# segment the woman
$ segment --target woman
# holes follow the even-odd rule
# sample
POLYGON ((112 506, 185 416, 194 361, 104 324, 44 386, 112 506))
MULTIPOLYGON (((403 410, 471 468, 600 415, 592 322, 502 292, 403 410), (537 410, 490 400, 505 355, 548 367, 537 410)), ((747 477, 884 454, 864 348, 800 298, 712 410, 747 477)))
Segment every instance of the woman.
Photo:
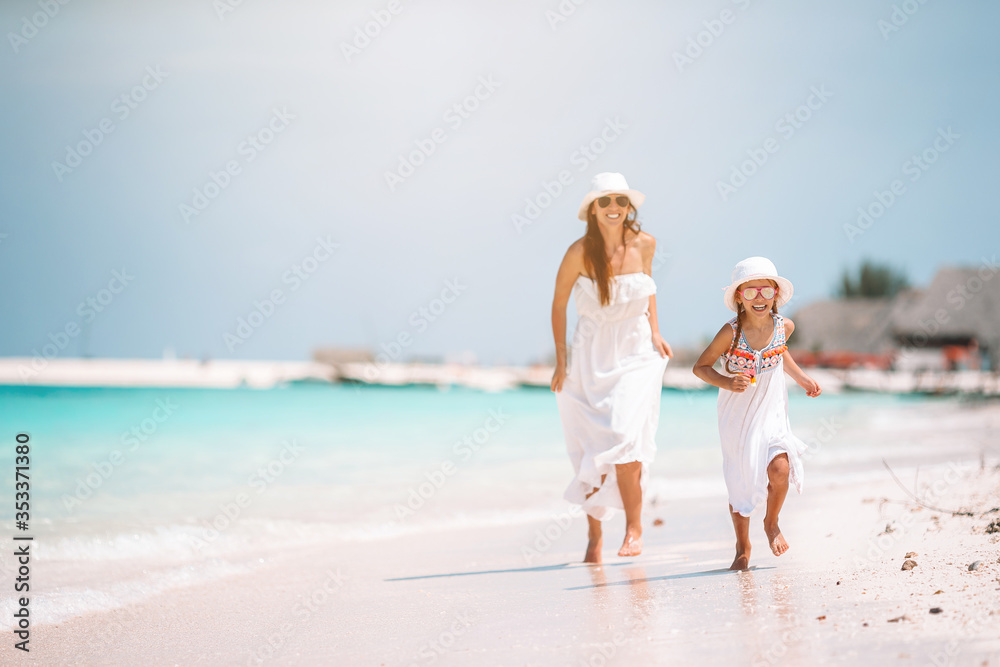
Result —
POLYGON ((644 202, 644 194, 629 188, 621 173, 601 173, 594 177, 591 190, 584 198, 577 217, 587 222, 586 234, 569 246, 558 272, 552 309, 552 322, 557 358, 551 389, 555 392, 569 454, 576 474, 563 497, 582 506, 588 516, 589 540, 584 562, 601 563, 602 520, 612 517, 616 508, 626 511, 626 532, 619 556, 637 556, 642 550, 641 505, 648 478, 648 465, 653 460, 663 374, 673 351, 659 333, 655 299, 656 286, 650 275, 656 240, 640 229, 635 210, 644 202), (578 321, 572 342, 572 358, 567 372, 566 308, 571 292, 575 294, 578 321))

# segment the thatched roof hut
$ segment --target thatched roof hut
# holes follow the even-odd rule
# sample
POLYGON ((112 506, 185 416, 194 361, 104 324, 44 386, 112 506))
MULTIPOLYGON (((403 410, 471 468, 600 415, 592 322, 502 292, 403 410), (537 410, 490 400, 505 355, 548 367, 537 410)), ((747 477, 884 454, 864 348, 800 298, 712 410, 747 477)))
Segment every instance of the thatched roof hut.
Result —
POLYGON ((909 347, 941 347, 947 345, 968 345, 975 342, 983 354, 989 356, 992 370, 1000 368, 1000 268, 985 261, 979 268, 944 268, 938 271, 929 287, 922 292, 921 298, 910 306, 893 314, 893 330, 899 345, 909 347))
POLYGON ((879 298, 852 298, 840 300, 827 300, 811 303, 798 310, 793 317, 796 327, 790 342, 791 347, 816 352, 849 351, 866 354, 881 354, 894 349, 893 339, 889 328, 892 300, 879 298))
POLYGON ((364 348, 323 347, 313 350, 313 360, 335 366, 344 363, 370 362, 375 360, 375 356, 371 349, 364 348))
POLYGON ((950 345, 964 346, 977 345, 981 353, 989 357, 991 369, 1000 369, 1000 268, 985 261, 979 268, 941 268, 927 289, 903 291, 894 298, 853 298, 816 302, 803 307, 792 316, 797 328, 790 342, 791 348, 819 352, 847 352, 880 356, 906 347, 932 353, 950 345))

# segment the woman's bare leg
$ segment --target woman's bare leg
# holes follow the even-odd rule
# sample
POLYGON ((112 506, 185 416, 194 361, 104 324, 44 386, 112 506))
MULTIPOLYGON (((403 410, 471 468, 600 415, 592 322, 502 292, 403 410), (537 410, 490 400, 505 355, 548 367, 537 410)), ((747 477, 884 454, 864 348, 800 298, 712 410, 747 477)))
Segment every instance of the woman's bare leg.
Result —
POLYGON ((619 489, 625 510, 626 518, 626 532, 622 546, 618 553, 619 556, 635 556, 642 553, 642 531, 641 518, 642 496, 640 481, 642 463, 637 461, 628 463, 616 465, 616 472, 619 489))
POLYGON ((734 511, 732 505, 728 505, 737 540, 736 545, 736 556, 729 570, 747 570, 749 566, 749 559, 751 551, 751 546, 749 536, 749 528, 750 524, 749 517, 745 517, 734 511))
POLYGON ((601 522, 588 514, 587 516, 588 526, 588 545, 584 560, 585 563, 600 564, 602 561, 601 549, 602 551, 602 531, 601 522))
MULTIPOLYGON (((584 563, 600 564, 602 561, 601 549, 602 551, 602 530, 601 521, 587 514, 588 528, 588 544, 584 559, 584 563)), ((599 487, 593 489, 586 497, 588 498, 598 491, 599 487)), ((603 475, 601 479, 602 485, 607 475, 603 475)))

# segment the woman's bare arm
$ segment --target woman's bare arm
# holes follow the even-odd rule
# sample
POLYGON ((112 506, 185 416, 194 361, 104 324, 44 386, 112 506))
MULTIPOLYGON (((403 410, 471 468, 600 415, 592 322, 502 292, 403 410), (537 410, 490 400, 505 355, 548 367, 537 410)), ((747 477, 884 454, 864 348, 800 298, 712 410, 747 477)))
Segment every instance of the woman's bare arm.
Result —
POLYGON ((583 245, 581 241, 577 241, 568 249, 558 270, 552 307, 551 320, 556 352, 556 367, 551 384, 552 391, 557 391, 561 389, 566 374, 567 352, 566 334, 567 324, 566 310, 573 287, 577 279, 583 272, 584 267, 583 258, 583 245))
MULTIPOLYGON (((663 339, 659 329, 655 293, 649 296, 648 317, 651 329, 653 344, 662 357, 672 358, 673 355, 671 346, 663 339)), ((656 239, 650 235, 645 234, 646 237, 641 249, 643 259, 644 271, 647 275, 651 275, 652 269, 652 260, 655 255, 656 239)))

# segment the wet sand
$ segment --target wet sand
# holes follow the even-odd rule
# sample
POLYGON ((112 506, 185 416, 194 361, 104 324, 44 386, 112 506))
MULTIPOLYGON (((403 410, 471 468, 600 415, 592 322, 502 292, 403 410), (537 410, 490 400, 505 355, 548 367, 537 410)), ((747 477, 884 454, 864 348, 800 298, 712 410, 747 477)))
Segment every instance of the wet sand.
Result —
MULTIPOLYGON (((727 572, 735 548, 724 498, 689 499, 645 508, 645 553, 633 558, 617 558, 624 517, 606 523, 603 566, 581 565, 587 525, 582 517, 561 516, 544 523, 455 531, 367 542, 334 542, 241 563, 246 571, 209 584, 176 588, 139 604, 33 627, 30 656, 12 650, 13 638, 6 632, 0 655, 3 664, 89 665, 302 664, 383 665, 602 665, 606 664, 793 665, 1000 665, 1000 532, 986 532, 1000 511, 976 517, 956 516, 903 502, 907 496, 887 474, 878 481, 841 487, 809 488, 800 496, 791 493, 782 516, 782 529, 792 548, 779 558, 770 554, 758 516, 753 518, 751 571, 727 572), (906 572, 900 569, 909 551, 918 566, 906 572)), ((1000 505, 1000 472, 995 461, 966 461, 900 472, 901 479, 933 506, 981 511, 1000 505)))

